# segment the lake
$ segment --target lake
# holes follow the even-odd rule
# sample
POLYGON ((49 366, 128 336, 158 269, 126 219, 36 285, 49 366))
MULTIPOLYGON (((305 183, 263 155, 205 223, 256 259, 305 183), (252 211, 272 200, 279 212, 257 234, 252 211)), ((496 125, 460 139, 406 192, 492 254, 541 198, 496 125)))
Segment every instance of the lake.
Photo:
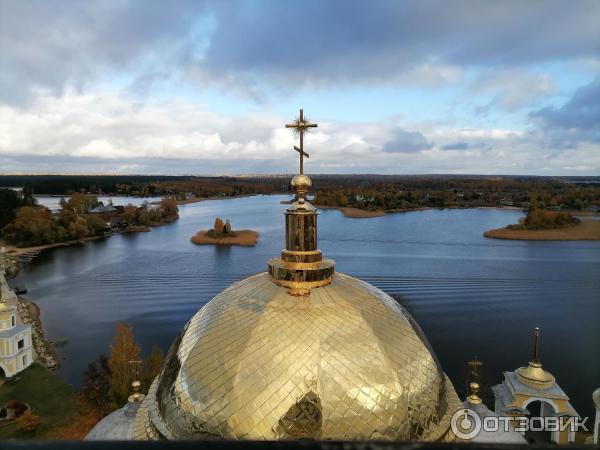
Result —
MULTIPOLYGON (((591 394, 600 384, 600 242, 539 242, 491 240, 481 236, 485 230, 517 222, 522 213, 514 210, 482 209, 453 209, 391 214, 371 219, 348 219, 336 210, 321 211, 319 218, 319 246, 326 256, 336 260, 336 270, 360 277, 391 294, 399 295, 419 322, 460 395, 464 395, 465 362, 477 355, 485 365, 481 381, 500 382, 503 372, 528 364, 532 350, 532 327, 542 327, 541 358, 545 368, 552 372, 581 415, 593 414, 591 394)), ((288 196, 260 196, 235 199, 215 200, 180 206, 180 220, 147 233, 116 235, 106 239, 45 251, 25 266, 13 284, 25 284, 29 290, 28 297, 39 304, 47 338, 69 340, 59 351, 63 359, 60 375, 77 386, 85 366, 102 352, 107 353, 117 321, 126 321, 133 325, 136 337, 147 355, 154 343, 166 350, 188 319, 217 293, 238 279, 266 269, 267 259, 280 253, 284 238, 284 205, 279 203, 288 196), (189 240, 198 229, 211 228, 216 216, 230 219, 234 229, 252 228, 260 232, 259 244, 254 248, 195 246, 189 240)))

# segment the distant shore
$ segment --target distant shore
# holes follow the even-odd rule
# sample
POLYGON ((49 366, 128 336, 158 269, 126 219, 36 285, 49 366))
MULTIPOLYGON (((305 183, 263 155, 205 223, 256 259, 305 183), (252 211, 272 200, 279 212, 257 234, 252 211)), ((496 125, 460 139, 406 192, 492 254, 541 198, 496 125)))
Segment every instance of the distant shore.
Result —
POLYGON ((482 234, 488 238, 512 240, 558 241, 585 240, 600 240, 600 220, 582 219, 579 224, 559 229, 535 230, 521 230, 517 229, 501 228, 486 231, 482 234))
MULTIPOLYGON (((221 196, 199 197, 189 197, 185 199, 175 200, 177 205, 182 205, 201 202, 207 200, 220 200, 240 198, 256 196, 261 194, 239 194, 241 195, 229 196, 221 196)), ((160 201, 150 203, 153 205, 160 204, 160 201)), ((278 195, 276 194, 266 194, 269 195, 278 195)))
POLYGON ((256 245, 259 235, 259 233, 253 230, 235 230, 233 236, 221 237, 213 237, 210 235, 208 230, 201 230, 192 237, 191 240, 195 245, 227 245, 248 246, 252 246, 256 245))
MULTIPOLYGON (((315 205, 318 209, 327 210, 337 210, 343 213, 346 218, 367 218, 380 217, 389 214, 404 213, 429 210, 434 209, 487 209, 510 210, 515 210, 522 211, 523 209, 519 207, 501 206, 478 206, 460 207, 456 206, 438 207, 434 207, 428 206, 412 208, 381 210, 368 210, 352 207, 324 206, 322 205, 315 205)), ((287 204, 289 202, 280 202, 283 204, 287 204)))
POLYGON ((351 207, 344 207, 328 206, 316 205, 317 208, 324 210, 337 210, 341 211, 344 216, 348 218, 365 218, 380 217, 385 215, 385 212, 382 210, 365 210, 357 208, 351 207))

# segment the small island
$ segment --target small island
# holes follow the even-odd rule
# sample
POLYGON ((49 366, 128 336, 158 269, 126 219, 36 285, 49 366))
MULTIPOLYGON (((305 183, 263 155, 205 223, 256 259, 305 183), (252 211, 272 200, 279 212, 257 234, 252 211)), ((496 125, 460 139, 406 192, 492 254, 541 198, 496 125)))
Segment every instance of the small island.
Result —
POLYGON ((216 245, 228 245, 251 246, 256 245, 258 239, 259 233, 252 230, 232 230, 229 218, 225 222, 220 218, 216 218, 213 229, 207 230, 200 230, 190 239, 194 244, 201 245, 205 245, 209 244, 216 245))
POLYGON ((525 218, 520 220, 519 224, 508 225, 507 227, 490 230, 483 233, 484 237, 497 239, 520 240, 558 241, 569 240, 600 240, 600 220, 586 219, 579 219, 566 212, 550 211, 543 209, 530 209, 525 218))

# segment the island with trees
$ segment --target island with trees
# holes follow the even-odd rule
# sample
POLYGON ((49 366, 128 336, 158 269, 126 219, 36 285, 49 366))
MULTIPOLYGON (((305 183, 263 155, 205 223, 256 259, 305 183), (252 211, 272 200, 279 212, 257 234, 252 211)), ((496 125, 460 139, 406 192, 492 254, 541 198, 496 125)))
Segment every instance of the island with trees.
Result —
POLYGON ((258 239, 259 233, 252 230, 232 230, 229 218, 224 223, 222 219, 217 217, 215 220, 213 228, 208 230, 200 230, 190 239, 194 244, 201 245, 227 245, 250 246, 256 245, 258 239))
POLYGON ((506 226, 507 227, 490 230, 483 233, 485 237, 498 239, 521 240, 600 240, 600 220, 588 219, 580 219, 567 212, 551 211, 544 209, 532 208, 528 212, 525 218, 521 219, 520 223, 506 226))

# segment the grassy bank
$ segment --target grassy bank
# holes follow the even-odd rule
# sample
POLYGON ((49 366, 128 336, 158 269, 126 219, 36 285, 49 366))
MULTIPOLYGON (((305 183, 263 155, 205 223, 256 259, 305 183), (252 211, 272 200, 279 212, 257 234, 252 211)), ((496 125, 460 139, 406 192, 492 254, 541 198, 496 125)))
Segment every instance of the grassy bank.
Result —
POLYGON ((600 240, 600 220, 582 219, 579 224, 558 229, 535 230, 500 228, 486 231, 482 234, 487 238, 515 240, 561 241, 574 240, 600 240))
POLYGON ((190 239, 194 244, 201 245, 227 245, 250 246, 256 245, 258 239, 259 233, 252 230, 244 230, 234 231, 235 236, 219 237, 213 237, 209 235, 209 231, 202 230, 190 239))
POLYGON ((40 438, 44 437, 55 428, 67 425, 77 413, 77 407, 75 393, 71 388, 50 371, 38 364, 34 364, 16 376, 16 380, 0 386, 0 404, 4 405, 8 400, 17 400, 22 401, 30 405, 34 414, 40 417, 40 424, 36 431, 31 433, 26 433, 18 430, 15 423, 8 421, 0 422, 0 439, 6 439, 15 438, 19 439, 30 438, 40 438))

